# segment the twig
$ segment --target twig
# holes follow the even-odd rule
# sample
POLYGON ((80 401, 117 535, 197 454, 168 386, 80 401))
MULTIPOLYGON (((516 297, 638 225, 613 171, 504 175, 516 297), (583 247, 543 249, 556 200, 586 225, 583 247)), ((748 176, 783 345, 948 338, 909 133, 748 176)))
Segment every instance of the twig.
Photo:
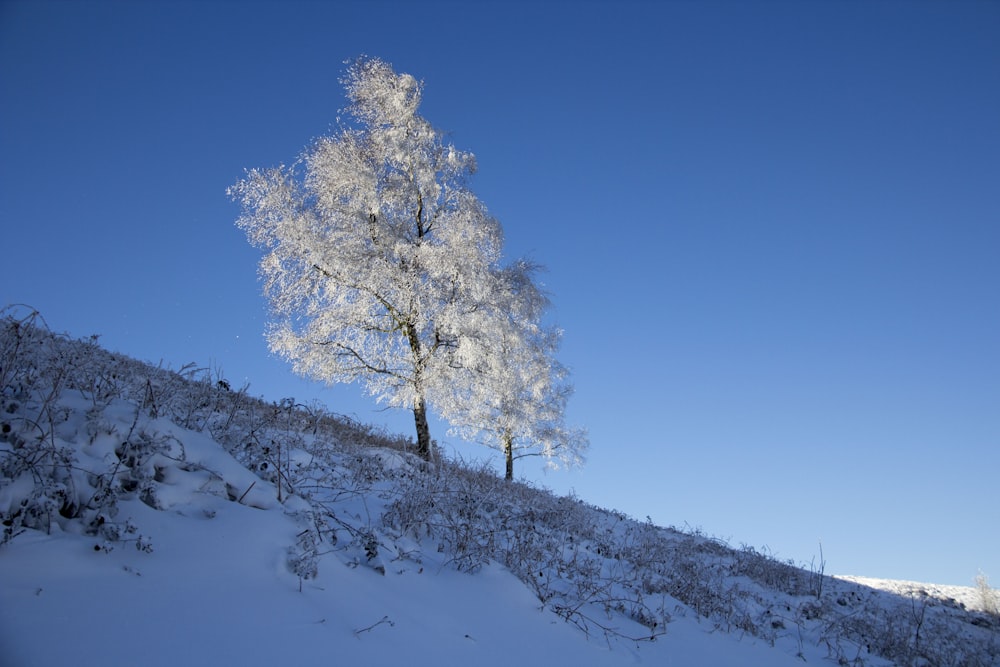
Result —
POLYGON ((372 630, 376 627, 382 624, 387 624, 391 627, 394 627, 394 623, 386 614, 382 619, 371 625, 367 627, 355 630, 354 633, 356 637, 360 637, 361 634, 372 630))
POLYGON ((237 501, 240 505, 242 502, 245 497, 254 486, 256 482, 257 481, 253 481, 247 489, 240 497, 237 501))

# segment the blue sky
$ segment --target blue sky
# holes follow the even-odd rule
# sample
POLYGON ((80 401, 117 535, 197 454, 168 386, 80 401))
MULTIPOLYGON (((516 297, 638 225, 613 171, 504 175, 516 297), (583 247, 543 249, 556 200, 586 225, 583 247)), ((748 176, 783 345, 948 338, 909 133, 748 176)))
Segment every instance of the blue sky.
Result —
MULTIPOLYGON (((422 114, 480 161, 473 189, 505 226, 508 257, 527 255, 544 265, 576 390, 568 419, 590 429, 592 448, 582 471, 543 473, 531 463, 515 471, 551 489, 662 524, 694 527, 807 564, 823 550, 829 572, 969 585, 979 570, 1000 580, 1000 104, 1000 4, 989 2, 429 2, 5 2, 0 5, 0 210, 4 251, 0 303, 30 303, 57 329, 80 337, 96 333, 108 348, 176 368, 193 360, 268 398, 320 399, 332 409, 409 434, 412 417, 378 410, 356 387, 326 388, 294 377, 261 340, 267 316, 256 278, 257 253, 233 224, 239 209, 224 193, 248 168, 290 163, 312 139, 330 132, 345 101, 339 81, 344 61, 366 53, 426 81, 422 114)), ((470 460, 489 451, 455 441, 436 423, 433 435, 470 460)))

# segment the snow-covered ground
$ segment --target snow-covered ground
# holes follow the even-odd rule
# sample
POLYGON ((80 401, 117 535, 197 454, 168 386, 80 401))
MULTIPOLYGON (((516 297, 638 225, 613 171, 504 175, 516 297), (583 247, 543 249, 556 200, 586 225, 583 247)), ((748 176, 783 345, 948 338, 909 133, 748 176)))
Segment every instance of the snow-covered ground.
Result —
POLYGON ((836 575, 837 579, 859 584, 866 587, 894 594, 900 597, 927 596, 944 602, 954 604, 975 611, 994 611, 1000 604, 1000 592, 993 590, 986 592, 977 587, 946 585, 900 580, 891 580, 849 575, 836 575), (984 599, 984 595, 989 595, 989 599, 984 599))
POLYGON ((267 405, 208 377, 180 376, 105 352, 93 345, 5 324, 0 341, 0 514, 6 531, 0 550, 0 665, 16 667, 64 665, 447 665, 716 665, 769 666, 811 664, 999 665, 1000 621, 975 610, 977 591, 829 577, 700 535, 635 521, 629 517, 443 460, 430 465, 410 455, 401 439, 335 417, 317 406, 267 405))
MULTIPOLYGON (((0 664, 23 667, 65 665, 245 666, 358 664, 373 665, 622 665, 646 662, 653 664, 769 665, 796 664, 795 658, 758 640, 720 633, 692 618, 678 620, 656 643, 642 644, 587 636, 541 605, 531 592, 505 568, 492 563, 474 575, 455 571, 439 553, 422 554, 421 563, 389 562, 385 575, 332 558, 323 563, 318 576, 302 585, 284 564, 287 545, 294 543, 297 527, 280 509, 257 510, 210 495, 180 510, 154 511, 137 501, 122 506, 154 541, 151 555, 124 546, 109 553, 94 551, 92 538, 59 532, 23 535, 0 554, 0 664)), ((641 629, 622 619, 609 620, 626 632, 640 633, 641 629)))

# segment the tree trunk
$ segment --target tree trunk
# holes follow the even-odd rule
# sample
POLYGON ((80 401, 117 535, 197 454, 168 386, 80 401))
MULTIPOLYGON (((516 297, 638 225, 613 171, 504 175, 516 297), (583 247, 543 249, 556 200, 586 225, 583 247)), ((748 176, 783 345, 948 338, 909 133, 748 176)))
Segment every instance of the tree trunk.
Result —
POLYGON ((513 479, 513 438, 509 433, 505 433, 503 439, 503 449, 505 457, 506 469, 505 479, 509 481, 513 479))
POLYGON ((417 438, 417 452, 425 461, 430 461, 431 453, 431 442, 429 426, 427 418, 427 407, 423 387, 422 373, 425 361, 422 356, 421 349, 421 342, 415 328, 411 323, 416 317, 412 315, 401 328, 409 344, 412 356, 414 373, 412 381, 416 396, 413 408, 417 438))
POLYGON ((417 398, 413 410, 417 435, 417 452, 425 461, 430 461, 430 444, 431 440, 425 399, 422 396, 417 398))

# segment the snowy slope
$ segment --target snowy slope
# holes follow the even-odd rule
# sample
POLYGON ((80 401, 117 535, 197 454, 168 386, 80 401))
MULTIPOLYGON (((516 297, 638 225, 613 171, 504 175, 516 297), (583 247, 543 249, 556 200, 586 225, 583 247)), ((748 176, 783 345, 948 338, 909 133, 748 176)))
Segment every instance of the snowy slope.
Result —
POLYGON ((540 665, 750 665, 835 664, 1000 665, 1000 622, 931 591, 884 590, 806 570, 699 535, 635 521, 628 517, 444 460, 429 465, 408 453, 405 441, 334 416, 317 406, 265 404, 207 375, 170 373, 103 351, 91 341, 73 341, 7 318, 0 336, 0 514, 5 530, 0 552, 0 665, 310 665, 329 664, 540 665))
POLYGON ((985 591, 977 587, 946 585, 900 580, 892 580, 850 575, 836 575, 837 579, 859 584, 865 587, 893 594, 899 597, 926 596, 950 604, 981 612, 996 610, 1000 604, 1000 592, 995 590, 985 591))
POLYGON ((649 661, 653 664, 790 665, 798 662, 757 642, 714 633, 691 619, 680 623, 656 643, 642 646, 589 638, 552 613, 539 609, 538 601, 514 576, 495 564, 472 576, 443 566, 439 559, 424 561, 423 571, 409 567, 391 568, 384 577, 370 568, 329 564, 299 592, 297 579, 284 568, 284 553, 295 534, 295 525, 278 510, 258 511, 216 498, 203 501, 202 508, 217 512, 213 520, 151 510, 138 503, 127 508, 155 541, 152 555, 125 548, 95 554, 89 539, 65 534, 24 536, 0 555, 0 663, 13 666, 92 665, 327 665, 331 664, 538 665, 622 665, 649 661))
MULTIPOLYGON (((139 527, 152 552, 141 551, 129 543, 101 548, 104 543, 53 524, 51 534, 32 530, 0 550, 0 643, 5 665, 219 665, 330 664, 331 660, 389 666, 419 658, 435 665, 573 664, 618 665, 657 657, 657 664, 690 664, 695 658, 717 664, 794 664, 791 656, 776 654, 760 642, 714 633, 693 619, 676 625, 657 643, 636 650, 635 643, 589 638, 550 611, 542 610, 534 595, 506 569, 492 563, 473 576, 447 567, 447 555, 423 552, 419 562, 409 559, 386 563, 384 574, 355 560, 355 554, 327 554, 316 577, 303 583, 288 569, 286 555, 302 527, 286 513, 300 503, 276 504, 274 486, 257 480, 258 497, 236 502, 225 497, 224 484, 247 486, 247 470, 204 435, 156 424, 184 444, 186 468, 197 465, 211 471, 170 469, 160 498, 170 498, 157 510, 136 499, 121 502, 119 512, 139 527)), ((112 429, 129 429, 128 406, 116 403, 104 412, 120 418, 105 425, 112 429)), ((617 618, 613 622, 627 632, 642 633, 628 622, 617 618)))

